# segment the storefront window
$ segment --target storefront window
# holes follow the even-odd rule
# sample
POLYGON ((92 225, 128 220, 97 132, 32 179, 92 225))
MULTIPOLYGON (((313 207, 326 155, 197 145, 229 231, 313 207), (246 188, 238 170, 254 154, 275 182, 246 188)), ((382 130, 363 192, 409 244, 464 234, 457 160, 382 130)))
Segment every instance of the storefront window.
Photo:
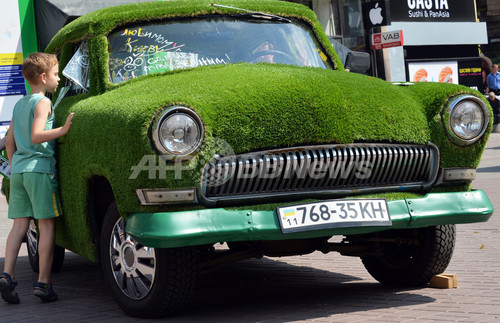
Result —
POLYGON ((361 0, 341 0, 343 15, 342 23, 343 31, 343 44, 347 47, 353 50, 359 51, 366 50, 366 40, 363 21, 362 5, 361 0))
POLYGON ((339 2, 342 0, 287 0, 290 2, 299 3, 308 7, 312 9, 316 14, 326 34, 330 37, 342 42, 341 38, 342 34, 341 17, 341 12, 339 9, 339 2))
POLYGON ((315 12, 326 34, 331 38, 335 40, 352 50, 363 51, 367 51, 366 38, 363 21, 362 0, 287 0, 290 2, 299 3, 307 6, 315 12))

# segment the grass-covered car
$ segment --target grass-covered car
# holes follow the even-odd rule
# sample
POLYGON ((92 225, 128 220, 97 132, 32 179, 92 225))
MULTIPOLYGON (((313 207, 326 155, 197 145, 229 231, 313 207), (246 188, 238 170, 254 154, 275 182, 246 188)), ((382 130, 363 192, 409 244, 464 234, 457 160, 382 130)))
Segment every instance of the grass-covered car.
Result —
MULTIPOLYGON (((59 31, 46 50, 58 55, 70 88, 55 110, 60 124, 70 112, 76 112, 70 134, 58 141, 58 164, 63 215, 57 222, 57 245, 101 263, 104 276, 119 306, 133 316, 156 317, 173 313, 188 301, 199 272, 222 263, 252 257, 308 254, 317 250, 359 257, 370 274, 381 283, 397 286, 425 286, 433 275, 443 272, 451 260, 455 239, 455 224, 487 221, 494 209, 484 192, 470 188, 492 125, 490 107, 479 92, 459 85, 428 83, 397 85, 345 70, 313 12, 301 5, 279 1, 205 1, 169 1, 132 4, 103 9, 78 18, 59 31), (226 243, 228 248, 213 248, 217 243, 226 243)), ((36 247, 36 231, 31 231, 30 245, 36 247)), ((31 248, 31 257, 36 260, 36 248, 31 248)))

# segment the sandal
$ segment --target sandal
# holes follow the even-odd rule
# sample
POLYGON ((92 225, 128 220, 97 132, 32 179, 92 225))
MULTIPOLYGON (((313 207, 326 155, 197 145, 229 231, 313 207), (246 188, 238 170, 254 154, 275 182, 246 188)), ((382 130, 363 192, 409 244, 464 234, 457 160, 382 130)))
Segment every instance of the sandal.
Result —
POLYGON ((34 295, 41 298, 43 302, 49 302, 56 301, 58 297, 57 293, 55 293, 52 287, 52 284, 46 284, 41 282, 37 282, 33 285, 34 289, 34 295))
POLYGON ((11 276, 7 273, 3 272, 0 276, 0 285, 1 297, 7 302, 11 304, 18 304, 20 303, 20 299, 18 294, 15 290, 16 285, 17 287, 17 282, 12 280, 11 276))

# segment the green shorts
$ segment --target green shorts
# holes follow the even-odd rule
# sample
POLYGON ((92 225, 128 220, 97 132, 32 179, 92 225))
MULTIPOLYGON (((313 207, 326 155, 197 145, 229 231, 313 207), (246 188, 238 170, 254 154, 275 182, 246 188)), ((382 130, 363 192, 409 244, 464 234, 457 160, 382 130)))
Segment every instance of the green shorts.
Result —
POLYGON ((10 183, 10 190, 8 214, 8 218, 12 219, 17 218, 32 217, 36 219, 45 219, 57 217, 61 214, 61 209, 58 191, 58 182, 54 175, 43 173, 33 173, 28 172, 24 173, 19 173, 11 174, 10 183))

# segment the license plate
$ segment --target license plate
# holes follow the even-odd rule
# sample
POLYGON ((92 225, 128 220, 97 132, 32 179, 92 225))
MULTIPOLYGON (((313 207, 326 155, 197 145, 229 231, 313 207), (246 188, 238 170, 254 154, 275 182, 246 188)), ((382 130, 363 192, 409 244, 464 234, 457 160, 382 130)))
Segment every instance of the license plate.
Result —
POLYGON ((282 232, 287 233, 333 228, 364 226, 388 226, 392 225, 387 203, 386 199, 346 199, 342 200, 334 200, 303 204, 279 207, 277 208, 277 212, 282 232))

